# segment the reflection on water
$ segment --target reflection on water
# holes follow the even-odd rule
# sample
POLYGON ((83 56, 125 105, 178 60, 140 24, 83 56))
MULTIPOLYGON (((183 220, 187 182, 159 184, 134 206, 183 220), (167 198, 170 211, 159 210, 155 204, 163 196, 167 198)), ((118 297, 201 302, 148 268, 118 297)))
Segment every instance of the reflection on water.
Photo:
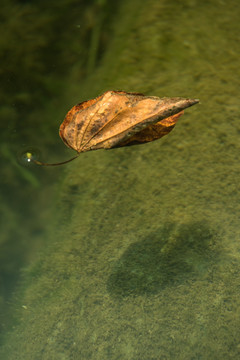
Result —
POLYGON ((1 41, 1 114, 0 241, 0 299, 1 359, 236 359, 240 357, 239 338, 239 218, 240 212, 239 115, 239 62, 238 43, 240 6, 237 1, 194 1, 172 2, 152 0, 142 3, 135 0, 111 3, 106 0, 52 2, 47 9, 44 2, 2 2, 1 15, 5 35, 1 41), (75 103, 94 97, 108 89, 143 92, 149 95, 199 97, 202 103, 187 110, 171 134, 163 140, 142 146, 81 154, 75 162, 60 168, 46 168, 23 165, 19 159, 26 149, 33 147, 42 151, 41 160, 48 162, 62 161, 72 155, 58 137, 57 130, 66 113, 75 103))

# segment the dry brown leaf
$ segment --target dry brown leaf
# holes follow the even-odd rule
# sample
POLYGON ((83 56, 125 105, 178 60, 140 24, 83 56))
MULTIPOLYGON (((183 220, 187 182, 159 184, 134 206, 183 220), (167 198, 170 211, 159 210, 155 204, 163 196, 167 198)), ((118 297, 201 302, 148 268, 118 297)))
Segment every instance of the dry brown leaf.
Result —
POLYGON ((195 104, 199 101, 194 99, 174 98, 162 98, 150 96, 146 96, 136 93, 129 93, 121 91, 107 91, 102 95, 94 99, 86 101, 75 106, 69 111, 60 127, 59 134, 65 144, 79 153, 99 149, 108 149, 130 145, 140 144, 152 141, 158 139, 167 134, 173 129, 178 119, 183 114, 182 110, 195 104))
POLYGON ((92 150, 102 149, 106 149, 146 143, 156 140, 169 133, 175 125, 179 117, 183 114, 183 110, 199 102, 197 99, 187 99, 178 97, 172 98, 161 98, 152 96, 148 96, 138 93, 129 93, 122 91, 107 91, 102 95, 94 99, 83 102, 73 107, 67 114, 59 130, 59 134, 65 144, 69 147, 77 151, 78 155, 69 160, 59 163, 51 164, 42 162, 34 159, 34 154, 30 151, 26 151, 23 155, 24 160, 28 162, 33 162, 38 165, 42 165, 51 166, 64 164, 76 158, 80 153, 92 150))

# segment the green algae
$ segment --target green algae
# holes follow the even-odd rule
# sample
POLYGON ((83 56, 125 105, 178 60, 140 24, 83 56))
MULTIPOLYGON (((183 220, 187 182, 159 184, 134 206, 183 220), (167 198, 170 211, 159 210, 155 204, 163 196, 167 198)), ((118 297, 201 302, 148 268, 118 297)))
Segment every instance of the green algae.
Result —
POLYGON ((81 88, 73 79, 66 98, 78 96, 78 101, 92 97, 109 88, 144 92, 151 95, 200 97, 201 104, 186 111, 172 133, 162 140, 142 146, 89 153, 84 154, 66 168, 64 181, 59 186, 59 198, 49 220, 53 224, 48 233, 49 245, 42 254, 26 271, 15 307, 19 315, 19 324, 6 336, 3 354, 8 359, 103 359, 235 359, 239 357, 239 216, 240 212, 239 185, 239 109, 238 105, 239 69, 237 48, 239 28, 239 5, 234 1, 227 4, 213 0, 208 2, 185 1, 178 3, 152 1, 141 3, 135 1, 123 1, 116 18, 111 41, 95 72, 83 81, 81 88))

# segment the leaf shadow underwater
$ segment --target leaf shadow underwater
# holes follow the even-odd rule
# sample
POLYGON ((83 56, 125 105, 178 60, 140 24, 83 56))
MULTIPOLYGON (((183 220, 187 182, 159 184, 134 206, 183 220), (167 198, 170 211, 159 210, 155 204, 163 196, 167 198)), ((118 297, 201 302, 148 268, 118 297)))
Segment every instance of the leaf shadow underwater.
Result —
POLYGON ((133 296, 147 294, 156 294, 166 287, 183 283, 190 280, 193 281, 198 278, 204 278, 211 273, 211 268, 219 260, 219 237, 218 233, 205 224, 198 222, 178 226, 178 225, 170 223, 160 228, 155 232, 150 234, 144 239, 131 245, 114 265, 110 276, 107 283, 107 290, 111 295, 120 297, 133 296))

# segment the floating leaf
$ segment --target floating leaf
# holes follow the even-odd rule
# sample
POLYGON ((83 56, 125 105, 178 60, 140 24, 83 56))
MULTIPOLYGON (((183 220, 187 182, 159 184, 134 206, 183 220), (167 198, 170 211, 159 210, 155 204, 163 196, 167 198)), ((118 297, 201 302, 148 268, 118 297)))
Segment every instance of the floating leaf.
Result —
MULTIPOLYGON (((67 114, 59 130, 60 137, 67 146, 77 151, 78 155, 66 162, 70 161, 77 157, 80 153, 92 150, 103 149, 108 149, 125 146, 140 144, 156 140, 169 133, 175 125, 179 117, 183 114, 183 110, 199 102, 199 100, 193 99, 186 99, 178 97, 174 98, 162 98, 135 93, 129 93, 121 91, 107 91, 102 95, 94 99, 83 102, 73 107, 67 114)), ((34 159, 34 162, 40 165, 56 165, 54 164, 46 164, 34 159)))
POLYGON ((161 98, 133 93, 128 93, 120 91, 107 91, 102 95, 92 100, 86 101, 73 107, 68 113, 60 128, 60 135, 65 144, 79 153, 91 150, 104 149, 109 149, 122 146, 139 144, 149 142, 157 139, 169 133, 173 128, 178 120, 179 116, 183 114, 182 110, 197 103, 198 100, 185 99, 181 98, 161 98))

